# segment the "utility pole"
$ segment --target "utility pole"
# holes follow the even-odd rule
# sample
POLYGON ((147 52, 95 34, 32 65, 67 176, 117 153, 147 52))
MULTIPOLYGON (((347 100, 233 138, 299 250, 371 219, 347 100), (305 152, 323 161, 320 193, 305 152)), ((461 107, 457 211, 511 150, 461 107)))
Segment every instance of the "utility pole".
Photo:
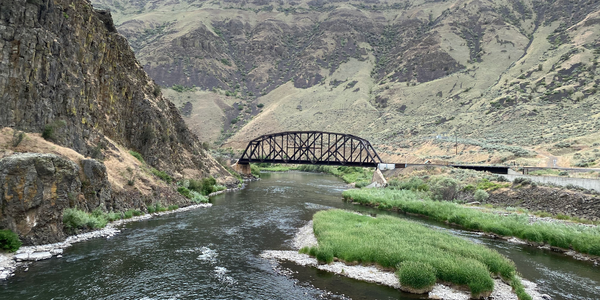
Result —
POLYGON ((455 134, 455 153, 456 157, 458 155, 457 148, 458 148, 457 137, 456 132, 455 134))

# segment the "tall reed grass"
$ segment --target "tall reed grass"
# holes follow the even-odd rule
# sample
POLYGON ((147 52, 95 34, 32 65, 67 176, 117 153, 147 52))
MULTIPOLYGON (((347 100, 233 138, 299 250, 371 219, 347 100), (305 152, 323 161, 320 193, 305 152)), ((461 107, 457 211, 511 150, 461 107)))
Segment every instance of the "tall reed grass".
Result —
MULTIPOLYGON (((395 268, 402 285, 418 289, 430 287, 438 280, 468 287, 474 297, 489 294, 494 288, 493 276, 502 276, 505 280, 514 281, 517 286, 521 283, 517 277, 514 263, 495 251, 456 236, 429 228, 414 222, 388 216, 382 216, 375 218, 341 210, 330 210, 316 213, 313 218, 314 231, 318 241, 318 246, 301 250, 315 256, 321 261, 329 263, 336 257, 346 262, 375 263, 387 268, 395 268)), ((518 299, 530 299, 529 295, 523 294, 518 299)))
POLYGON ((381 209, 398 209, 404 212, 422 215, 438 221, 456 224, 470 230, 480 231, 497 234, 503 236, 512 236, 533 242, 549 244, 553 246, 567 249, 571 248, 579 252, 594 255, 600 255, 600 228, 582 225, 546 222, 539 222, 529 223, 529 216, 517 214, 504 215, 488 212, 484 212, 470 208, 464 207, 456 203, 444 201, 435 201, 428 199, 426 194, 407 190, 370 189, 368 190, 348 190, 343 193, 345 199, 365 204, 377 206, 381 209))

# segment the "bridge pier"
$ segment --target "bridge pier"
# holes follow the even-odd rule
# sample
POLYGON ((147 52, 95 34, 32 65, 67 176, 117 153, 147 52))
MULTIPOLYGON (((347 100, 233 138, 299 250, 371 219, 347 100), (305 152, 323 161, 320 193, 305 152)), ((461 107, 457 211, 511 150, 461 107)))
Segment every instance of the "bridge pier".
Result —
POLYGON ((249 163, 242 163, 236 162, 232 167, 235 171, 241 174, 246 176, 250 176, 251 174, 251 168, 249 163))
POLYGON ((379 168, 376 168, 375 172, 373 173, 372 184, 375 184, 381 187, 385 187, 387 185, 387 181, 382 173, 379 168))

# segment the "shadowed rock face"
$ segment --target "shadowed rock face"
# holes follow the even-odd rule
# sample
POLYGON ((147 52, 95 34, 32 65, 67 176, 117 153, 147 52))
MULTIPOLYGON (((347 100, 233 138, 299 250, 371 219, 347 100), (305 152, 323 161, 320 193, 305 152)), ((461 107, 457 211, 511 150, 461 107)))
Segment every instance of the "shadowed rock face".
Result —
POLYGON ((150 165, 165 171, 180 172, 184 168, 195 169, 206 175, 210 169, 225 176, 227 172, 206 155, 200 146, 196 136, 189 131, 175 106, 162 97, 160 90, 146 74, 136 59, 126 39, 115 31, 109 12, 94 10, 88 2, 83 0, 0 0, 0 104, 0 126, 12 127, 32 132, 40 132, 48 126, 53 128, 52 140, 57 144, 71 148, 84 155, 90 155, 99 144, 108 144, 106 137, 123 146, 140 152, 150 165))
MULTIPOLYGON (((11 127, 29 132, 45 132, 44 137, 59 145, 71 148, 85 156, 101 157, 116 154, 119 145, 140 152, 148 164, 177 178, 183 176, 200 178, 210 175, 218 178, 220 184, 230 185, 237 184, 236 180, 204 151, 196 136, 190 132, 174 105, 163 98, 160 90, 148 76, 137 61, 126 39, 116 32, 109 12, 94 10, 87 0, 0 0, 0 127, 11 127)), ((56 242, 64 239, 62 220, 63 210, 68 207, 75 207, 89 212, 97 208, 110 211, 123 211, 129 209, 145 209, 145 203, 161 202, 165 204, 190 205, 189 201, 168 185, 148 183, 152 193, 143 194, 135 188, 117 189, 109 182, 107 166, 93 159, 82 159, 76 162, 51 154, 16 154, 0 160, 0 228, 8 228, 18 233, 25 245, 56 242)), ((117 155, 113 158, 122 163, 124 158, 117 155)))
POLYGON ((15 155, 0 160, 0 197, 2 209, 0 216, 0 227, 10 229, 19 234, 24 244, 54 243, 62 240, 66 237, 62 230, 62 209, 69 207, 69 199, 75 199, 81 192, 81 183, 79 179, 79 166, 67 159, 51 154, 27 154, 15 155))

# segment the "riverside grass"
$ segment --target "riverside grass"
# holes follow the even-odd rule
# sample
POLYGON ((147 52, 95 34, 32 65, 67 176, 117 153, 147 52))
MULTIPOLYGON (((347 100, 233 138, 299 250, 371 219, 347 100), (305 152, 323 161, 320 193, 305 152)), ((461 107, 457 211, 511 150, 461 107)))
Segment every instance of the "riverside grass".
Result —
POLYGON ((375 218, 341 210, 318 211, 313 218, 313 226, 319 245, 311 248, 304 248, 300 251, 315 256, 319 260, 329 263, 336 257, 346 262, 375 263, 383 267, 396 269, 401 285, 417 290, 430 289, 437 280, 463 286, 468 286, 473 297, 490 294, 494 287, 492 276, 501 276, 515 287, 519 300, 532 299, 525 292, 516 274, 514 263, 497 252, 486 247, 419 224, 414 222, 388 216, 382 216, 375 218))
POLYGON ((375 189, 367 190, 348 190, 343 192, 344 198, 355 202, 377 206, 381 209, 398 209, 404 212, 417 214, 426 216, 437 221, 454 223, 467 229, 497 234, 503 236, 512 236, 538 243, 545 243, 553 246, 567 249, 571 248, 581 253, 600 256, 600 227, 589 227, 584 225, 543 222, 529 223, 529 217, 525 215, 514 214, 506 215, 484 212, 462 206, 453 202, 428 200, 426 193, 420 193, 407 190, 375 189))
POLYGON ((283 172, 293 170, 308 172, 320 172, 330 174, 340 178, 346 183, 356 183, 358 187, 366 186, 371 183, 371 179, 373 175, 373 171, 367 168, 342 166, 334 167, 336 166, 313 165, 300 165, 294 166, 275 164, 277 165, 265 164, 257 164, 260 171, 275 172, 283 172))

